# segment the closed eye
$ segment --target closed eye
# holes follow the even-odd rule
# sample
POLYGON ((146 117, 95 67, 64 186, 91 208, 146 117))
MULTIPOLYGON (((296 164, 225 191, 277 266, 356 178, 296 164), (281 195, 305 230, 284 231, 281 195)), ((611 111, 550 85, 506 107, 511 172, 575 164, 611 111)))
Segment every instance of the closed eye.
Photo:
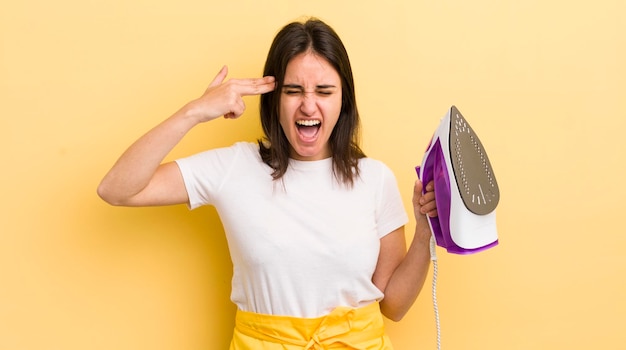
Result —
POLYGON ((319 95, 322 95, 327 96, 333 94, 334 91, 326 89, 322 90, 318 90, 315 92, 319 95))
POLYGON ((336 92, 337 88, 333 85, 318 85, 314 91, 305 91, 303 87, 299 85, 295 84, 285 84, 282 89, 283 93, 290 96, 300 95, 304 95, 308 93, 314 93, 319 96, 327 96, 331 95, 336 92))
POLYGON ((282 88, 283 93, 287 94, 288 95, 292 95, 296 94, 303 93, 304 89, 302 86, 295 84, 285 84, 282 88))
POLYGON ((283 93, 285 93, 287 95, 294 95, 303 94, 303 91, 301 90, 287 89, 283 89, 283 93))

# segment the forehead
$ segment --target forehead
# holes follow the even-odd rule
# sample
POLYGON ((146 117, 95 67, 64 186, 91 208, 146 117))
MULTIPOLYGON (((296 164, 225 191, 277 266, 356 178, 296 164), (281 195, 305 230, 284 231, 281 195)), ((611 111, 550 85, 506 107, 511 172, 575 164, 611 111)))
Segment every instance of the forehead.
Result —
POLYGON ((284 84, 297 84, 305 86, 325 84, 326 85, 330 84, 339 86, 341 81, 338 73, 330 63, 323 57, 314 53, 309 51, 298 55, 291 59, 287 65, 285 73, 284 84))

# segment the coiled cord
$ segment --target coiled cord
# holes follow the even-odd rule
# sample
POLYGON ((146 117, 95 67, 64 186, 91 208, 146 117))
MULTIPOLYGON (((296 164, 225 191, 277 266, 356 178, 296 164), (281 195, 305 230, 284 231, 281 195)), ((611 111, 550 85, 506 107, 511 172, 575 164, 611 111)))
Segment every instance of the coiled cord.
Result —
POLYGON ((441 333, 439 313, 438 307, 437 296, 437 283, 438 265, 436 253, 436 243, 434 237, 431 237, 430 244, 430 255, 433 262, 433 268, 432 291, 432 296, 437 336, 437 350, 441 350, 441 333))

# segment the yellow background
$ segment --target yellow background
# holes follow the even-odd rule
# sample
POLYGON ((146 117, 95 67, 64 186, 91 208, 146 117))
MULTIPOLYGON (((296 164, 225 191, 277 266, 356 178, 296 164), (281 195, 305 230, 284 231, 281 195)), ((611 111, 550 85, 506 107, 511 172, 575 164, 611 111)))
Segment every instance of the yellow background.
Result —
MULTIPOLYGON (((214 209, 206 207, 190 212, 183 206, 164 208, 113 208, 98 200, 95 189, 102 176, 131 141, 201 93, 223 64, 229 64, 231 77, 258 77, 271 40, 281 26, 304 15, 316 15, 332 25, 343 38, 353 64, 364 129, 363 146, 368 155, 385 161, 395 172, 409 212, 414 170, 437 124, 450 105, 456 104, 480 137, 490 157, 503 195, 498 210, 499 247, 473 256, 458 256, 439 251, 439 299, 444 349, 617 349, 626 343, 626 232, 624 228, 626 117, 626 6, 624 1, 457 0, 399 1, 123 1, 13 1, 3 0, 0 13, 0 143, 2 166, 0 217, 0 350, 148 349, 225 349, 233 326, 234 307, 229 301, 231 267, 223 232, 214 209)), ((260 133, 256 98, 247 98, 247 114, 237 121, 219 120, 197 128, 174 150, 170 159, 241 140, 255 140, 260 133)), ((402 322, 386 324, 397 349, 434 349, 435 335, 429 277, 423 293, 402 322)))

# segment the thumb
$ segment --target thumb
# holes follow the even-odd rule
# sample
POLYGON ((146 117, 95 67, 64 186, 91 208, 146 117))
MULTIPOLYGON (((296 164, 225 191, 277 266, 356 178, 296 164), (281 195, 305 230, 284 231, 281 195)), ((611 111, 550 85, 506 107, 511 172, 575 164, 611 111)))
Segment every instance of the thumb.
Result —
POLYGON ((224 65, 215 77, 211 83, 210 83, 208 88, 211 88, 219 85, 223 82, 226 77, 228 73, 228 67, 225 65, 224 65))
POLYGON ((417 204, 419 204, 419 199, 421 198, 422 194, 423 186, 422 182, 418 179, 417 179, 414 184, 413 201, 414 205, 417 204))

